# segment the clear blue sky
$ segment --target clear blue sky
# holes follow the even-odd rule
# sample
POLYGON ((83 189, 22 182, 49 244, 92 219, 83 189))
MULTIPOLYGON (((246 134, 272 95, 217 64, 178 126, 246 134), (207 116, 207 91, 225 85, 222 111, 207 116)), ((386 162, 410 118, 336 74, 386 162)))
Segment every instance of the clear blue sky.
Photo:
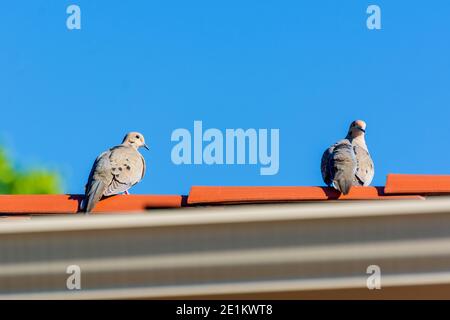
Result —
POLYGON ((120 142, 126 131, 137 130, 145 134, 152 151, 142 151, 149 165, 146 178, 131 193, 187 193, 191 185, 323 185, 318 164, 324 149, 344 136, 350 121, 361 118, 367 121, 367 142, 376 166, 375 185, 384 185, 387 173, 415 173, 450 174, 450 2, 446 0, 422 1, 298 1, 233 0, 221 1, 169 1, 15 0, 0 4, 0 141, 21 166, 47 167, 59 171, 65 180, 65 192, 82 193, 93 160, 102 151, 120 142), (280 128, 280 170, 276 176, 259 176, 259 166, 175 166, 171 160, 171 132, 178 128, 192 129, 194 120, 202 120, 205 128, 280 128), (369 4, 378 4, 382 11, 382 31, 369 31, 366 27, 366 9, 369 4), (81 7, 82 30, 69 31, 66 27, 66 7, 74 3, 81 7))

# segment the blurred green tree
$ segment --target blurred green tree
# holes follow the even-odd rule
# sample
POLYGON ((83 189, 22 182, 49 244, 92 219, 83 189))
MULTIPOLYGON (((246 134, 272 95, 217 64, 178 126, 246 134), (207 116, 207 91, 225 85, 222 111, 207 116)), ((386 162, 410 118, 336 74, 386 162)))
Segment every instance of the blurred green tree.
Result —
POLYGON ((0 148, 0 194, 52 194, 61 193, 61 179, 57 173, 45 170, 31 170, 21 171, 16 169, 4 150, 0 148))

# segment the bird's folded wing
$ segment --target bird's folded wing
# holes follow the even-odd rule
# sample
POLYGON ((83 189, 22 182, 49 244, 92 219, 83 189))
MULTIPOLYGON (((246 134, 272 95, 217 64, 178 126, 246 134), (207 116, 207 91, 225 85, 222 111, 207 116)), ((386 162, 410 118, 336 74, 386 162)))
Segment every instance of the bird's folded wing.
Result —
POLYGON ((86 187, 86 197, 83 203, 82 210, 85 211, 91 211, 95 205, 102 197, 107 187, 111 183, 112 177, 110 173, 110 163, 109 158, 110 152, 106 151, 99 156, 95 161, 92 167, 88 180, 86 187))
POLYGON ((357 163, 354 151, 350 142, 346 139, 345 139, 338 142, 334 147, 333 153, 332 157, 333 157, 332 165, 334 170, 343 170, 352 174, 356 173, 356 169, 357 163))
POLYGON ((374 175, 374 164, 368 151, 358 145, 354 146, 354 151, 356 156, 357 162, 357 166, 356 177, 360 181, 362 185, 366 186, 370 185, 373 179, 374 175))
POLYGON ((326 150, 325 151, 322 156, 321 163, 321 169, 322 177, 324 181, 327 185, 331 185, 332 181, 332 177, 330 169, 330 162, 334 148, 334 146, 332 146, 326 150))

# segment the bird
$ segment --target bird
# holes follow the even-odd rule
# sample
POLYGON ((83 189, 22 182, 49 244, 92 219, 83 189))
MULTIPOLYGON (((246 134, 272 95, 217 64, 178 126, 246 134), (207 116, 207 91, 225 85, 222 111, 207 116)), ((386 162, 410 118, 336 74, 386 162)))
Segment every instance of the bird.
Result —
POLYGON ((141 181, 144 177, 146 169, 145 159, 138 150, 142 147, 149 150, 144 137, 140 132, 129 132, 124 138, 121 144, 113 147, 99 155, 96 159, 91 169, 85 191, 85 197, 80 210, 85 213, 90 213, 103 196, 110 196, 122 193, 128 194, 128 189, 141 181))
POLYGON ((365 141, 366 123, 362 120, 356 120, 351 123, 346 137, 329 147, 323 154, 321 161, 321 171, 324 182, 329 186, 332 186, 345 195, 349 193, 352 186, 369 186, 373 179, 375 171, 374 164, 369 152, 365 141))

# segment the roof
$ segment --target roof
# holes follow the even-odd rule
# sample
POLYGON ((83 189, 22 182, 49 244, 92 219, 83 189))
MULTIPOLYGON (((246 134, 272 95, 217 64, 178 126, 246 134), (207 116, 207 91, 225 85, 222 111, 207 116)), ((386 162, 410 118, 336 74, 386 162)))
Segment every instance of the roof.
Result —
MULTIPOLYGON (((159 208, 179 208, 206 205, 246 204, 265 203, 356 200, 422 200, 427 197, 440 196, 444 194, 450 194, 450 175, 421 175, 389 174, 384 187, 353 187, 348 195, 342 195, 334 189, 329 187, 307 186, 193 186, 188 195, 120 195, 107 198, 100 201, 93 213, 116 212, 133 212, 159 208)), ((73 214, 78 212, 83 195, 0 195, 0 215, 67 214, 73 214)))
POLYGON ((0 225, 0 299, 76 299, 137 298, 306 299, 361 299, 450 298, 450 176, 410 175, 390 174, 384 187, 354 187, 346 197, 328 187, 210 186, 193 186, 188 195, 122 195, 106 198, 97 205, 95 212, 102 215, 76 215, 83 195, 0 195, 0 213, 4 218, 0 225), (82 291, 69 291, 66 287, 67 276, 66 268, 73 265, 80 266, 82 291), (367 284, 369 267, 380 267, 382 290, 369 290, 367 284))

